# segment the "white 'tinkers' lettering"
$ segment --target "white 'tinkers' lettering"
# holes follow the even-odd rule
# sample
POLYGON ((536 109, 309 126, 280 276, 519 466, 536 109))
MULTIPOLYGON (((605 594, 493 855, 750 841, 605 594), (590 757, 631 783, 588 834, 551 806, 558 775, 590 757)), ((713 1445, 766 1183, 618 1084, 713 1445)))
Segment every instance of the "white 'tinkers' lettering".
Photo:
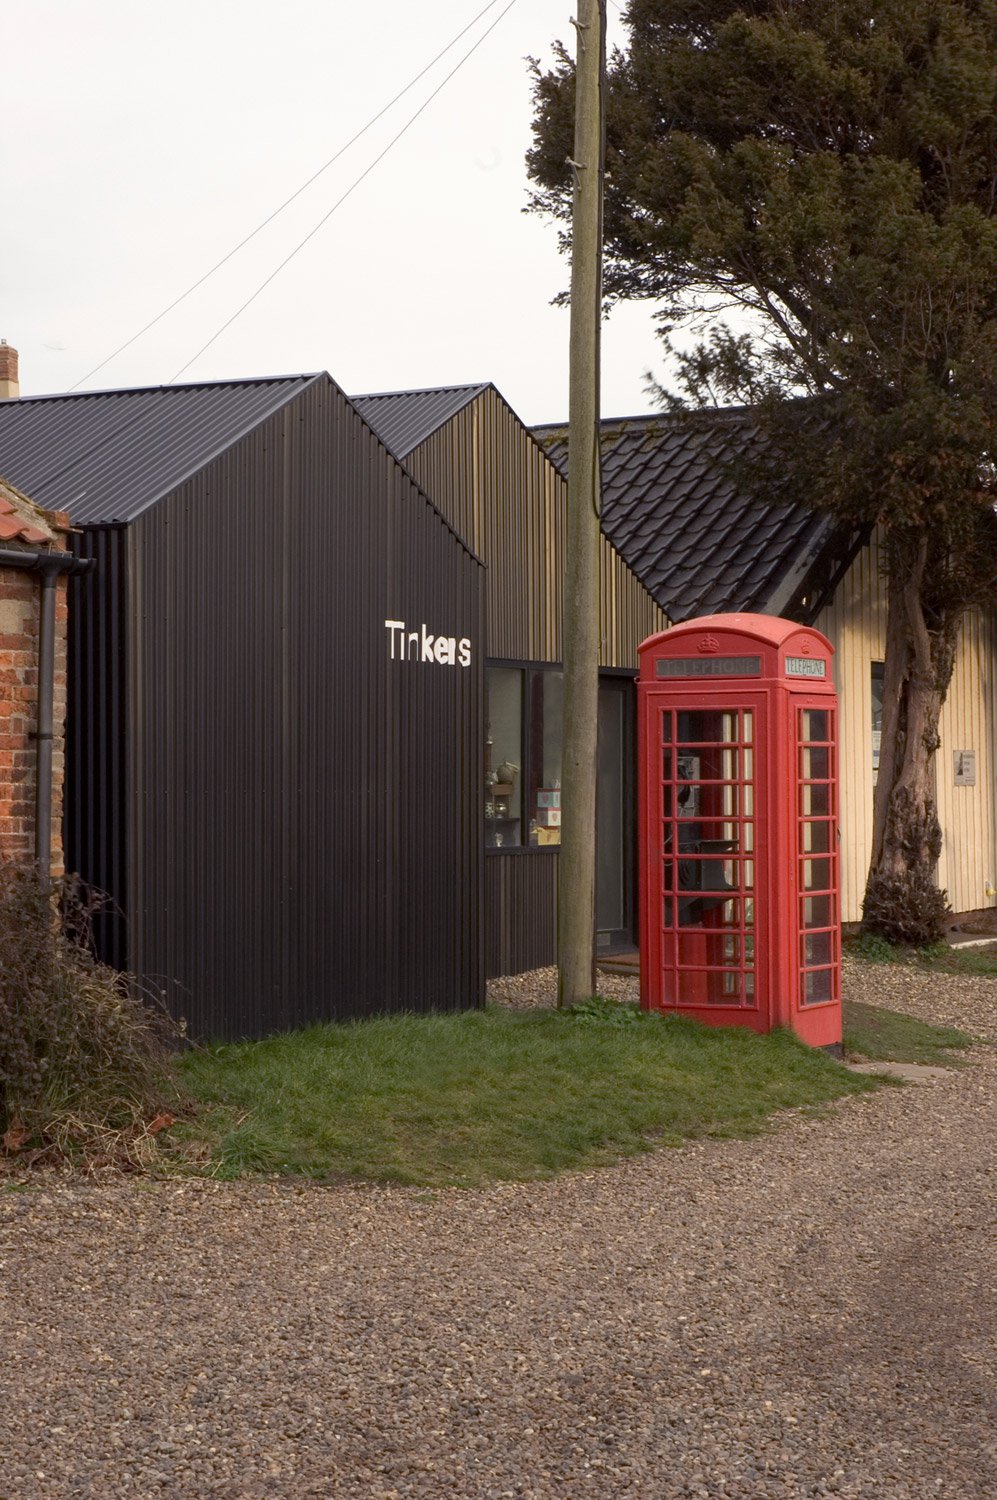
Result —
POLYGON ((456 638, 451 636, 431 634, 423 622, 419 631, 407 631, 405 621, 387 619, 384 623, 389 634, 390 660, 416 660, 428 663, 466 668, 471 664, 471 640, 466 637, 456 638))

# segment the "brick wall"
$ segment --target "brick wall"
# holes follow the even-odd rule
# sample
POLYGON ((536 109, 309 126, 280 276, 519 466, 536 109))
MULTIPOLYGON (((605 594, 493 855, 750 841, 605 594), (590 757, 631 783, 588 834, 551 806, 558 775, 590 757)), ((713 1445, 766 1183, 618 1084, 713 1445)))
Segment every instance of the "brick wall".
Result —
MULTIPOLYGON (((38 643, 41 575, 0 565, 0 858, 34 858, 35 835, 38 680, 38 643)), ((66 707, 66 633, 67 609, 65 576, 60 575, 57 584, 55 666, 52 818, 52 875, 56 878, 64 872, 61 829, 64 758, 64 726, 66 707)))

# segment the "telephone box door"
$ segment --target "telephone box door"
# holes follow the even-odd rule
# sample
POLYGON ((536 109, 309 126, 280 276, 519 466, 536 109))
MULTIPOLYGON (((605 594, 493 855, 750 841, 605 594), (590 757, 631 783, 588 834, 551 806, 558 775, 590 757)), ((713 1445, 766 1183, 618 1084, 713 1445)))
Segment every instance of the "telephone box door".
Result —
POLYGON ((647 846, 655 849, 656 870, 646 860, 644 925, 646 962, 644 992, 651 1007, 678 1008, 717 1023, 723 1017, 765 1031, 774 1023, 760 999, 771 991, 757 967, 771 947, 757 926, 766 919, 765 904, 755 898, 767 875, 766 697, 731 684, 729 693, 688 694, 678 706, 671 695, 648 693, 644 733, 647 846))

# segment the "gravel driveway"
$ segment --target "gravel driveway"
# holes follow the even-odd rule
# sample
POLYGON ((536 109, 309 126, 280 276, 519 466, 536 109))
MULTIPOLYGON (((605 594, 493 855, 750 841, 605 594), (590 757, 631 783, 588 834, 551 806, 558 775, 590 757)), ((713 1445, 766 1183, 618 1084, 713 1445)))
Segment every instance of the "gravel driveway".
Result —
MULTIPOLYGON (((533 1497, 537 1500, 812 1497, 991 1497, 995 1495, 994 1186, 997 1052, 979 1049, 971 1067, 935 1082, 846 1101, 819 1121, 795 1115, 759 1141, 715 1141, 657 1152, 612 1169, 549 1183, 460 1192, 201 1184, 66 1185, 0 1193, 0 1324, 5 1376, 0 1422, 1 1500, 227 1497, 363 1497, 533 1497)), ((850 968, 851 993, 997 1035, 997 983, 850 968)))

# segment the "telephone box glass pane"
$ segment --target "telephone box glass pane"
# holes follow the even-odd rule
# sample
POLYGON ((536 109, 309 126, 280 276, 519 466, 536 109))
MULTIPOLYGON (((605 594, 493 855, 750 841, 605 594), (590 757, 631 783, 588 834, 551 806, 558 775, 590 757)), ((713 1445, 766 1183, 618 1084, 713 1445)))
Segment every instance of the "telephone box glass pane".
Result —
POLYGON ((671 781, 673 774, 673 755, 671 749, 665 749, 662 754, 662 777, 664 781, 671 781))
POLYGON ((805 973, 805 991, 804 1004, 811 1004, 829 1001, 833 998, 832 969, 818 969, 805 973))
POLYGON ((825 742, 829 740, 829 713, 825 710, 803 710, 801 714, 801 739, 805 742, 825 742))
POLYGON ((830 890, 832 886, 832 862, 830 858, 803 859, 803 890, 830 890))
MULTIPOLYGON (((718 829, 735 826, 733 821, 739 817, 742 800, 741 793, 744 789, 735 784, 702 785, 690 786, 680 783, 677 787, 678 817, 685 825, 702 823, 705 818, 718 829)), ((705 837, 735 836, 718 832, 705 837)))
POLYGON ((741 992, 740 976, 736 971, 727 973, 709 973, 680 969, 677 974, 677 1003, 688 1005, 739 1004, 741 992))
POLYGON ((677 781, 690 783, 705 782, 711 783, 738 780, 739 753, 735 748, 718 747, 702 747, 695 751, 685 751, 677 757, 677 781))
POLYGON ((727 967, 739 965, 741 960, 740 937, 735 933, 720 931, 713 932, 687 931, 678 933, 678 964, 684 967, 727 967))
POLYGON ((693 842, 701 846, 696 852, 703 854, 716 854, 734 852, 738 849, 737 824, 724 816, 707 820, 703 819, 689 820, 680 815, 680 847, 688 847, 691 851, 693 842))
POLYGON ((829 853, 831 849, 831 824, 829 820, 802 822, 801 827, 801 853, 829 853))
POLYGON ((820 928, 833 926, 834 920, 834 897, 830 895, 804 897, 802 902, 803 912, 803 921, 802 925, 806 928, 820 928))
POLYGON ((738 742, 738 713, 734 711, 712 710, 680 711, 677 715, 677 741, 682 744, 729 744, 738 742))
POLYGON ((830 814, 830 787, 826 785, 801 786, 801 811, 804 817, 815 817, 826 816, 830 814))
POLYGON ((663 743, 671 742, 672 737, 672 716, 671 712, 666 711, 661 713, 661 739, 663 743))
POLYGON ((833 960, 833 935, 830 931, 805 934, 803 941, 803 966, 807 968, 830 964, 833 960))
POLYGON ((825 780, 829 777, 830 765, 830 753, 828 747, 803 747, 802 752, 802 764, 801 771, 803 780, 825 780))

